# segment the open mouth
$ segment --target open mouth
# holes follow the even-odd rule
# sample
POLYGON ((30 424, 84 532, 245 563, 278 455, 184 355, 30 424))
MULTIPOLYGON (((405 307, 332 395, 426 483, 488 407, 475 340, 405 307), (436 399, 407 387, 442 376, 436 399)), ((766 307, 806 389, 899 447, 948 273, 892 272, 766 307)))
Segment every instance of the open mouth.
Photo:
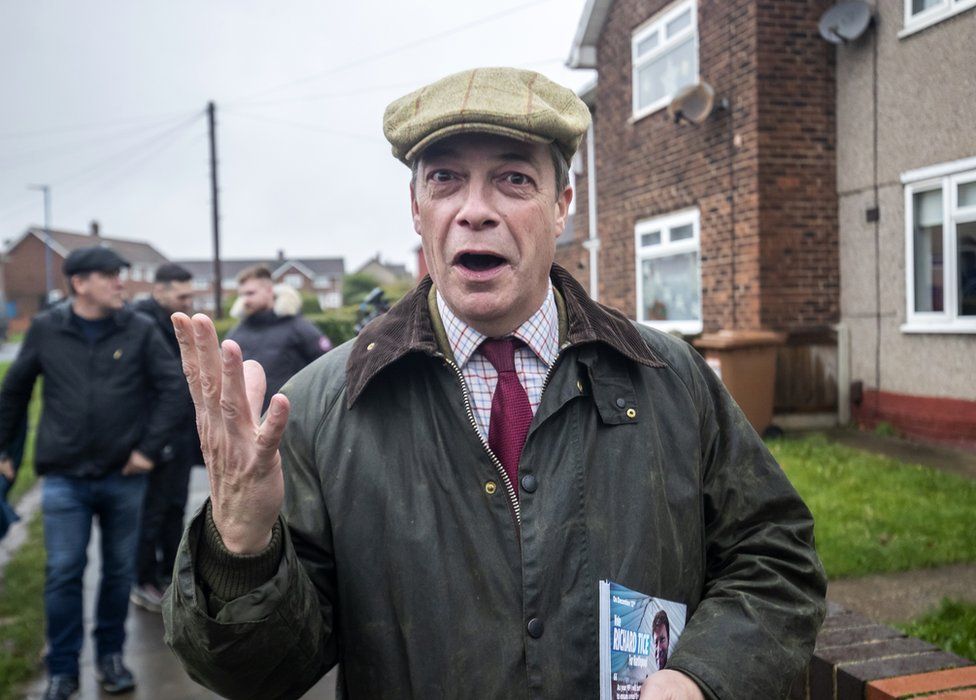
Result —
POLYGON ((457 260, 457 264, 462 267, 474 272, 482 272, 492 270, 505 264, 505 259, 499 256, 491 254, 471 253, 462 253, 457 260))

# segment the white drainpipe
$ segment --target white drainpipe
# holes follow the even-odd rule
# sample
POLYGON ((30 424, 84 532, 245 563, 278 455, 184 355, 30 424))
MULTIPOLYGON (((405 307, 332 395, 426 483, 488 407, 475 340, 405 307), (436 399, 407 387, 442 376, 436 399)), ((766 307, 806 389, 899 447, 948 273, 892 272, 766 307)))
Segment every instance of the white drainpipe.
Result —
POLYGON ((590 295, 593 300, 599 300, 598 252, 600 247, 597 223, 597 194, 596 171, 595 142, 595 132, 592 120, 587 131, 586 142, 588 201, 588 239, 583 242, 583 247, 589 251, 589 266, 590 280, 589 287, 590 295))

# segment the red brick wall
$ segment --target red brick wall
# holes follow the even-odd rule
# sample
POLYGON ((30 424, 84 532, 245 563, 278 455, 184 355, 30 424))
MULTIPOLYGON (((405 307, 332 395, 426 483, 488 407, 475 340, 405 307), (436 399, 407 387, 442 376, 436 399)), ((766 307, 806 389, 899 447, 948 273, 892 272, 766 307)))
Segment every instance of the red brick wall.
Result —
MULTIPOLYGON (((17 302, 17 318, 20 322, 14 326, 19 327, 39 311, 40 305, 46 293, 45 247, 41 239, 35 236, 28 236, 8 257, 4 267, 4 287, 7 300, 17 302)), ((62 272, 63 258, 52 250, 51 261, 52 283, 66 297, 68 293, 67 282, 62 272)), ((151 293, 152 281, 134 281, 130 279, 123 283, 129 301, 137 296, 151 293)))
MULTIPOLYGON (((7 300, 17 302, 17 318, 29 318, 38 312, 46 293, 45 246, 41 240, 34 236, 28 236, 7 258, 4 268, 4 287, 7 300)), ((67 295, 67 285, 61 270, 63 258, 52 250, 51 255, 51 276, 54 287, 61 290, 63 295, 67 295)))
POLYGON ((900 434, 925 440, 957 444, 961 446, 976 449, 976 401, 908 395, 869 389, 865 389, 860 403, 852 406, 852 418, 861 428, 872 429, 882 422, 888 423, 900 434))
POLYGON ((757 25, 759 36, 758 114, 759 120, 759 223, 761 256, 760 277, 762 296, 760 323, 766 327, 796 331, 819 328, 839 320, 839 273, 837 196, 836 191, 835 48, 819 36, 817 20, 830 3, 804 0, 777 0, 758 3, 757 25))
MULTIPOLYGON (((834 132, 833 61, 829 46, 817 37, 816 20, 830 0, 759 2, 755 0, 698 0, 699 75, 731 102, 731 112, 717 112, 703 126, 670 123, 662 110, 632 123, 631 37, 634 29, 672 3, 668 0, 619 0, 612 5, 598 45, 599 69, 596 103, 600 118, 596 125, 599 238, 600 299, 634 318, 636 312, 634 226, 639 220, 697 206, 701 216, 702 299, 704 330, 763 327, 786 331, 820 328, 837 321, 838 278, 834 132)), ((579 239, 587 229, 585 205, 577 208, 575 223, 579 239)), ((572 260, 576 250, 561 252, 561 260, 572 260)), ((589 275, 567 265, 582 281, 589 275)))

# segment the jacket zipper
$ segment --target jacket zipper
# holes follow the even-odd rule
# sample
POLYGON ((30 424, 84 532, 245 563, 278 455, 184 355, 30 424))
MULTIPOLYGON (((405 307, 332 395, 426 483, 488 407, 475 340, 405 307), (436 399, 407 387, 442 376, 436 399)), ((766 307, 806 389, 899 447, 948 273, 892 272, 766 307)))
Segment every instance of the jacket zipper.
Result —
POLYGON ((453 369, 460 386, 467 416, 472 427, 493 464, 499 477, 505 488, 511 510, 514 515, 516 528, 520 532, 520 505, 514 488, 503 465, 491 449, 487 441, 478 427, 473 411, 467 387, 462 372, 456 363, 441 353, 439 355, 449 367, 453 369))

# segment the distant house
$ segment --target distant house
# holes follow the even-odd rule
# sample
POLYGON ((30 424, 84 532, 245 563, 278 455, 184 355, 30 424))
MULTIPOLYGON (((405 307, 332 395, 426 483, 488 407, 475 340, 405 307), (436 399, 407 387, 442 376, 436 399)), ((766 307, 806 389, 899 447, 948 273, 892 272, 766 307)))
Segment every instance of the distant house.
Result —
POLYGON ((381 285, 392 284, 398 282, 409 282, 413 281, 414 277, 406 268, 404 264, 399 264, 386 262, 382 262, 379 253, 361 266, 354 272, 357 274, 366 274, 372 276, 381 285))
MULTIPOLYGON (((344 276, 344 260, 340 258, 291 258, 286 256, 284 251, 279 250, 276 258, 244 259, 225 259, 221 261, 222 290, 226 298, 236 295, 236 277, 243 269, 261 264, 271 270, 273 282, 287 284, 303 293, 317 298, 320 308, 325 309, 342 307, 342 283, 344 276)), ((214 308, 213 279, 213 260, 182 260, 178 262, 194 275, 194 306, 197 311, 212 312, 214 308)))
POLYGON ((60 230, 49 231, 50 249, 46 254, 45 233, 43 227, 31 227, 11 244, 4 255, 3 270, 3 284, 9 318, 14 319, 13 328, 24 327, 32 316, 44 306, 47 296, 48 274, 50 274, 51 291, 49 301, 55 301, 68 295, 67 283, 61 271, 63 261, 72 250, 83 247, 101 245, 112 249, 132 264, 131 268, 122 270, 122 277, 128 298, 133 299, 150 294, 156 268, 169 260, 149 243, 128 239, 112 238, 100 235, 97 222, 92 222, 89 234, 60 230))
POLYGON ((976 21, 974 2, 876 2, 874 28, 857 42, 837 48, 837 146, 840 229, 841 321, 848 332, 854 420, 870 429, 884 421, 904 435, 976 446, 976 129, 972 123, 976 105, 972 63, 976 21))
POLYGON ((704 332, 763 329, 787 333, 787 344, 777 352, 776 413, 815 414, 829 421, 837 407, 837 341, 834 326, 839 319, 839 292, 834 51, 818 34, 817 21, 831 0, 760 3, 755 0, 587 0, 571 50, 570 67, 597 70, 597 81, 581 92, 595 117, 573 166, 577 203, 572 226, 558 241, 557 259, 601 302, 617 308, 641 324, 692 337, 704 332), (667 107, 681 89, 703 81, 714 87, 717 108, 700 125, 668 118, 667 107))

